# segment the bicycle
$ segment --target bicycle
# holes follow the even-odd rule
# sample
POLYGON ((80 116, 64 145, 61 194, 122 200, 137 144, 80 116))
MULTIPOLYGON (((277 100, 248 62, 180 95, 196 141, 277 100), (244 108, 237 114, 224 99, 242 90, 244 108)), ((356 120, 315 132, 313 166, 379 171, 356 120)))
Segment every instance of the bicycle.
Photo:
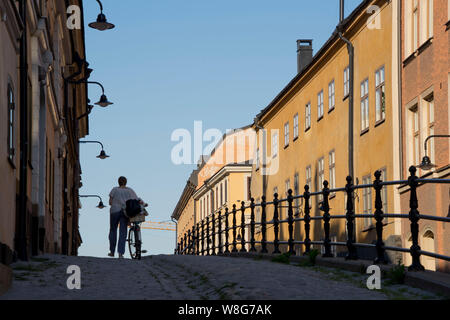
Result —
POLYGON ((145 222, 145 218, 148 214, 145 208, 148 205, 142 205, 142 213, 133 218, 130 218, 130 230, 129 228, 127 243, 128 241, 129 252, 132 259, 137 260, 141 260, 141 255, 147 253, 147 251, 142 249, 142 244, 141 229, 140 224, 145 222))

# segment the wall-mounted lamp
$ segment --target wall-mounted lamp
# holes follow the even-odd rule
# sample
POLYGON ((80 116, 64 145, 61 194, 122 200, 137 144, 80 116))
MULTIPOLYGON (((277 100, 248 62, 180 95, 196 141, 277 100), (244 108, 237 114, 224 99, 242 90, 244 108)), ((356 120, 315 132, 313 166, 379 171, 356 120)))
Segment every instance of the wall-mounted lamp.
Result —
POLYGON ((114 24, 107 22, 106 16, 103 13, 103 7, 102 3, 98 0, 97 1, 99 4, 101 12, 100 13, 98 16, 96 21, 91 23, 89 23, 89 27, 101 31, 112 29, 116 26, 114 24))

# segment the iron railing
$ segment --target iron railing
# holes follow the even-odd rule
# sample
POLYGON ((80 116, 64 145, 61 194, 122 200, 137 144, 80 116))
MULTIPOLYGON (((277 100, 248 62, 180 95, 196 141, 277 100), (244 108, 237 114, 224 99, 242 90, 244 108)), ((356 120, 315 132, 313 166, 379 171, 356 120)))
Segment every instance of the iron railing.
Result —
POLYGON ((450 261, 450 257, 432 252, 422 251, 418 243, 419 225, 419 220, 428 220, 444 222, 450 222, 450 218, 441 216, 421 215, 418 210, 417 186, 434 183, 445 184, 450 184, 450 179, 421 179, 416 176, 416 167, 412 166, 409 170, 410 174, 408 180, 389 181, 383 182, 381 178, 381 171, 376 171, 373 184, 354 185, 352 177, 347 177, 345 188, 328 189, 329 182, 324 181, 322 190, 317 192, 310 192, 308 184, 304 187, 305 191, 302 195, 293 196, 293 191, 289 189, 287 198, 281 200, 275 192, 273 201, 267 202, 263 195, 261 203, 256 203, 253 198, 247 207, 243 201, 239 209, 234 203, 231 211, 226 207, 223 215, 221 211, 213 213, 192 227, 182 238, 175 250, 175 254, 206 255, 217 255, 240 252, 247 252, 246 245, 249 245, 249 252, 257 252, 256 244, 260 246, 259 253, 268 253, 267 244, 273 245, 273 254, 281 254, 280 245, 287 245, 287 252, 295 256, 295 245, 304 245, 304 254, 310 253, 312 245, 322 245, 324 249, 323 257, 333 257, 331 246, 343 246, 347 247, 346 260, 358 260, 357 247, 375 248, 376 252, 375 264, 387 263, 385 256, 386 250, 407 253, 411 253, 412 263, 408 269, 412 271, 425 270, 420 261, 421 255, 443 260, 450 261), (409 249, 400 247, 386 246, 383 241, 384 218, 393 218, 410 219, 412 245, 409 249), (400 186, 408 184, 410 193, 409 208, 409 214, 389 214, 383 212, 382 189, 386 186, 400 186), (373 214, 355 214, 354 205, 354 192, 359 189, 373 188, 375 192, 375 210, 373 214), (359 243, 355 242, 355 219, 370 218, 375 219, 376 239, 375 244, 359 243), (337 219, 346 219, 347 242, 332 242, 330 238, 330 222, 337 219), (330 215, 329 198, 331 193, 346 193, 346 213, 342 215, 330 215), (314 220, 323 221, 323 240, 317 241, 310 240, 311 224, 314 220), (323 199, 319 203, 323 216, 311 216, 311 198, 319 196, 323 199), (303 222, 305 238, 301 241, 295 240, 293 232, 295 222, 303 222), (294 217, 293 202, 297 199, 303 199, 304 211, 303 217, 294 217), (288 225, 288 240, 279 239, 280 227, 283 223, 288 225), (287 203, 288 218, 280 221, 279 207, 287 203), (255 211, 257 207, 261 207, 261 222, 255 221, 255 211), (273 241, 267 241, 268 226, 273 226, 273 241), (273 206, 273 219, 267 222, 267 208, 273 206), (255 235, 256 225, 260 225, 261 240, 256 242, 255 235), (246 222, 245 211, 250 209, 250 223, 246 222), (249 241, 244 235, 249 228, 249 241), (240 222, 236 219, 240 212, 240 222))

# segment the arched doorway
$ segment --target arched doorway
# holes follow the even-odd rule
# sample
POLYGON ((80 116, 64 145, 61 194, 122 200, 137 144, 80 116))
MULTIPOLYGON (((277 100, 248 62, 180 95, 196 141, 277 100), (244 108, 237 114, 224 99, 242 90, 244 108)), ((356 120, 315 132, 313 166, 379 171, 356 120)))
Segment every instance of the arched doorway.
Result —
MULTIPOLYGON (((434 239, 434 234, 431 230, 427 230, 423 235, 421 240, 421 249, 424 251, 433 252, 434 254, 435 250, 434 239)), ((436 271, 436 263, 434 258, 426 256, 422 256, 422 263, 426 270, 436 271)))

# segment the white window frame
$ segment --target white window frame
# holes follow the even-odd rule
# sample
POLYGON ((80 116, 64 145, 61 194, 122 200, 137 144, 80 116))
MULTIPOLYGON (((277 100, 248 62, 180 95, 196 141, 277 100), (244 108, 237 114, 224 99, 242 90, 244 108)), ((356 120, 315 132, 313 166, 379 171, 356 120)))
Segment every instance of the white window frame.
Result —
POLYGON ((317 97, 318 105, 317 111, 318 109, 318 120, 322 119, 324 115, 324 91, 322 90, 318 93, 317 97))
POLYGON ((289 122, 287 122, 286 124, 285 122, 284 129, 284 147, 288 147, 289 145, 290 138, 289 135, 289 122))
POLYGON ((309 130, 311 127, 311 102, 308 102, 305 107, 305 131, 309 130))
POLYGON ((349 95, 350 83, 350 69, 348 65, 344 70, 344 97, 347 97, 349 95))
POLYGON ((384 66, 380 68, 375 72, 375 87, 376 93, 375 91, 376 109, 376 123, 385 120, 386 114, 386 109, 385 86, 385 68, 384 66))
POLYGON ((278 132, 276 132, 272 134, 272 143, 271 147, 272 157, 276 157, 278 154, 278 132))
POLYGON ((332 189, 336 188, 336 167, 335 154, 335 150, 333 150, 329 152, 329 188, 332 189))
POLYGON ((329 111, 333 110, 335 107, 335 81, 334 79, 329 83, 328 88, 328 95, 329 111))
POLYGON ((361 114, 360 112, 361 118, 361 132, 369 129, 369 79, 367 78, 361 82, 360 90, 361 92, 361 114))
POLYGON ((298 138, 299 134, 298 125, 299 124, 298 121, 298 113, 294 115, 293 122, 293 138, 294 140, 298 138))

